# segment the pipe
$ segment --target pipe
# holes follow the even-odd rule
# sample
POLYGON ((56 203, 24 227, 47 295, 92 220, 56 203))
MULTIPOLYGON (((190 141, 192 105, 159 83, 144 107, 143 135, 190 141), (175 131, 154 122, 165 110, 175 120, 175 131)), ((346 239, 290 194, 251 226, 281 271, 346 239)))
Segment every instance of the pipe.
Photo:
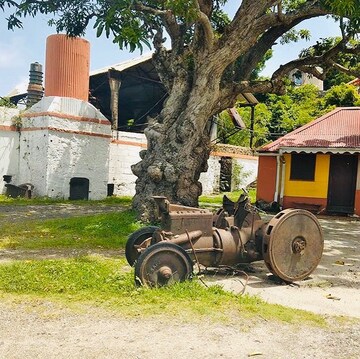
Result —
MULTIPOLYGON (((281 185, 280 196, 279 203, 282 207, 283 205, 284 190, 285 184, 285 172, 286 174, 285 168, 286 170, 286 163, 284 159, 283 161, 281 161, 282 166, 281 167, 281 185)), ((280 148, 279 153, 283 159, 283 154, 282 150, 280 148)))
POLYGON ((274 201, 278 201, 279 192, 280 174, 280 166, 281 168, 280 156, 276 156, 276 162, 277 166, 276 173, 275 193, 274 194, 274 201))
POLYGON ((170 242, 179 245, 184 244, 190 241, 191 239, 191 242, 196 241, 201 237, 203 233, 199 230, 195 230, 190 232, 181 234, 171 238, 170 242))

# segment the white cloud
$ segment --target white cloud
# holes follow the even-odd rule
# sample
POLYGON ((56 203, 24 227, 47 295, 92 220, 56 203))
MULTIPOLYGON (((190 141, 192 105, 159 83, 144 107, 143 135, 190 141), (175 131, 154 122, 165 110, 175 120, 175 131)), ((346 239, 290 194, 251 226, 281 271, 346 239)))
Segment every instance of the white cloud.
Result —
POLYGON ((8 96, 13 96, 19 94, 26 93, 27 91, 28 84, 29 80, 27 77, 23 76, 19 77, 18 77, 15 79, 19 82, 5 95, 8 96))
POLYGON ((21 62, 22 56, 23 41, 16 37, 15 38, 11 38, 9 42, 3 41, 5 40, 0 41, 0 68, 1 70, 5 69, 9 69, 17 67, 21 62))

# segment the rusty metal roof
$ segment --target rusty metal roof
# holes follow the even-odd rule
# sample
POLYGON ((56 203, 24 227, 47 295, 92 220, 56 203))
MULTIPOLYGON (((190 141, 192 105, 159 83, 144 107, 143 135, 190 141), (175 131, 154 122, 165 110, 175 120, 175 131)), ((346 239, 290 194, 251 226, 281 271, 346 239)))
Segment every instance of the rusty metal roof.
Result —
POLYGON ((355 79, 347 83, 348 85, 359 86, 360 84, 360 78, 355 78, 355 79))
POLYGON ((352 149, 360 150, 360 107, 338 108, 307 124, 293 131, 273 142, 266 145, 259 150, 261 152, 275 152, 282 148, 309 149, 309 148, 336 149, 352 149))

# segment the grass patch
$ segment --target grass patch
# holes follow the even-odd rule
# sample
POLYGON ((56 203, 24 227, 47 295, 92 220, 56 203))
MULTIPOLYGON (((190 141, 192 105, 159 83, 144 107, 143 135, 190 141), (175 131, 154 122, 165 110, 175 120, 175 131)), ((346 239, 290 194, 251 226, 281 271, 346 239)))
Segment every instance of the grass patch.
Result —
MULTIPOLYGON (((222 205, 223 197, 225 195, 233 201, 237 201, 242 193, 244 192, 240 190, 239 191, 227 192, 221 193, 221 194, 202 196, 199 197, 200 206, 208 204, 212 204, 220 206, 222 205)), ((249 196, 250 200, 251 203, 255 203, 256 199, 256 189, 250 188, 248 191, 249 196)))
MULTIPOLYGON (((2 223, 0 237, 0 249, 26 249, 30 250, 49 249, 63 249, 67 248, 80 249, 115 249, 124 248, 128 235, 142 226, 136 219, 135 213, 130 210, 78 217, 42 220, 34 220, 14 223, 2 223)), ((0 196, 0 204, 4 205, 9 204, 22 206, 31 204, 44 205, 44 210, 46 210, 46 205, 53 204, 62 204, 64 203, 91 206, 115 204, 130 204, 131 197, 110 197, 101 201, 59 201, 47 198, 33 199, 18 198, 14 199, 3 196, 0 196)), ((217 196, 201 197, 201 201, 208 203, 214 203, 220 206, 222 202, 222 194, 217 196)), ((239 191, 226 194, 233 200, 237 200, 241 192, 239 191)))
POLYGON ((130 205, 132 200, 132 196, 124 196, 118 197, 114 196, 101 200, 75 200, 55 199, 47 197, 34 198, 30 199, 24 198, 14 198, 8 197, 4 195, 0 195, 0 205, 16 205, 20 206, 33 205, 44 205, 63 204, 82 205, 87 206, 106 205, 117 204, 130 205))
POLYGON ((115 249, 124 248, 128 235, 142 226, 136 220, 136 216, 134 212, 130 210, 125 211, 105 213, 89 216, 60 219, 39 220, 20 222, 15 225, 10 223, 2 224, 0 238, 0 249, 47 249, 52 248, 56 249, 63 248, 86 249, 98 248, 105 249, 115 249))
POLYGON ((96 257, 83 257, 75 259, 32 261, 21 261, 0 265, 0 292, 3 297, 7 295, 24 296, 29 296, 33 299, 39 299, 59 301, 66 305, 81 303, 110 308, 124 315, 131 316, 177 316, 185 320, 206 319, 235 322, 240 318, 253 318, 257 317, 268 320, 278 320, 289 323, 305 323, 322 326, 326 324, 324 317, 308 312, 265 303, 257 297, 237 295, 223 290, 220 286, 205 287, 197 280, 177 283, 169 287, 154 289, 138 288, 134 286, 133 273, 126 264, 124 259, 104 259, 96 257))

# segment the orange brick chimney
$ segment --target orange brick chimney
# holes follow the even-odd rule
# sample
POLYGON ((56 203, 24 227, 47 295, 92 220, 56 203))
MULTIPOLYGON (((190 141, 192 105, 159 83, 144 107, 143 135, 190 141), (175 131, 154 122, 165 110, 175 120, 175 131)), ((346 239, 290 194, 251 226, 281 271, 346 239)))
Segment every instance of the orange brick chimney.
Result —
POLYGON ((45 96, 51 96, 68 97, 88 101, 89 89, 89 76, 90 54, 90 45, 87 40, 80 38, 72 38, 62 34, 56 34, 48 36, 46 44, 45 84, 45 96))

